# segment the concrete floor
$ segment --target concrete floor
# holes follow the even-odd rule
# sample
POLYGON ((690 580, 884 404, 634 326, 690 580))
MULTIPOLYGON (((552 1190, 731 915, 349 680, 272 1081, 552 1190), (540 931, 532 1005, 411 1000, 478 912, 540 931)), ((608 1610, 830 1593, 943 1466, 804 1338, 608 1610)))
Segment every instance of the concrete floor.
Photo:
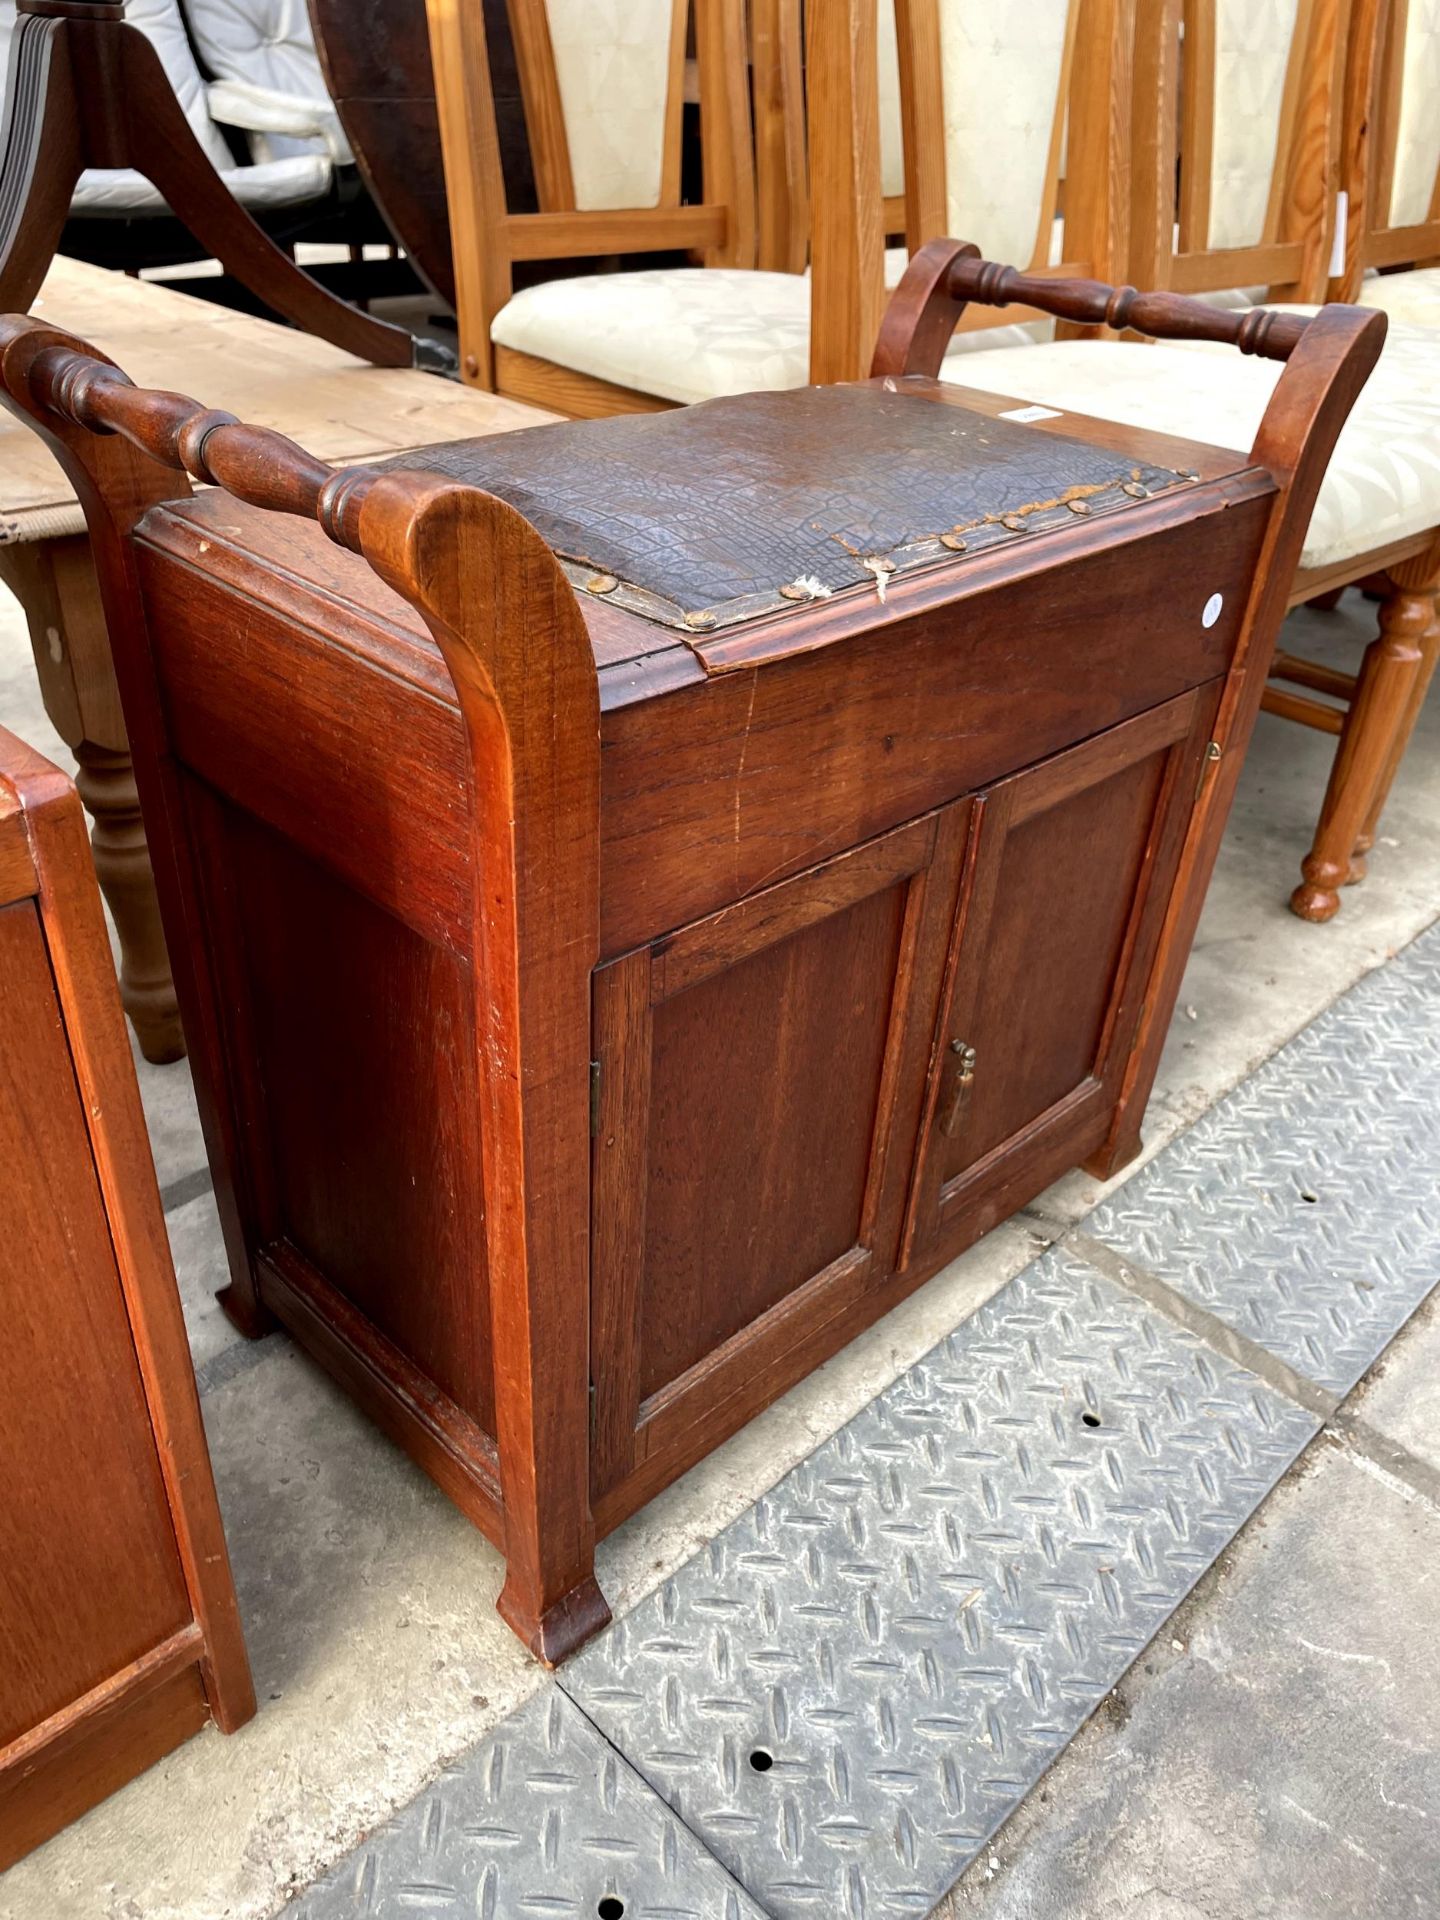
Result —
MULTIPOLYGON (((530 1693, 540 1674, 492 1612, 501 1569, 497 1554, 280 1334, 247 1346, 212 1306, 222 1263, 186 1070, 140 1068, 260 1700, 256 1722, 228 1741, 208 1731, 0 1880, 0 1920, 264 1920, 530 1693)), ((1418 1697, 1425 1581, 1440 1567, 1440 1529, 1422 1494, 1407 1486, 1393 1514, 1360 1456, 1330 1459, 1275 1494, 1223 1565, 1249 1570, 1228 1589, 1222 1569, 1190 1604, 1206 1660, 1156 1655, 1154 1674, 1136 1674, 1126 1762, 1102 1770, 1115 1799, 1081 1807, 1077 1757, 1111 1738, 1122 1708, 1093 1726, 1002 1836, 992 1857, 951 1896, 956 1915, 983 1900, 1016 1915, 1329 1916, 1363 1909, 1320 1903, 1267 1857, 1266 1835, 1287 1820, 1298 1839, 1307 1813, 1336 1829, 1335 1857, 1364 1847, 1402 1889, 1404 1823, 1386 1824, 1338 1767, 1373 1742, 1435 1746, 1434 1701, 1418 1697), (1370 1643, 1304 1611, 1311 1582, 1357 1608, 1390 1566, 1397 1595, 1370 1643), (1295 1654, 1298 1637, 1363 1655, 1347 1685, 1295 1654), (1370 1656, 1409 1675, 1382 1715, 1369 1699, 1370 1656), (1093 1833, 1108 1817, 1134 1826, 1129 1853, 1112 1859, 1093 1833), (1210 1768, 1188 1718, 1214 1711, 1217 1739, 1210 1768), (1235 1827, 1233 1874, 1218 1872, 1227 1821, 1235 1827), (1373 1528, 1352 1550, 1345 1588, 1347 1527, 1373 1528), (1324 1717, 1302 1712, 1316 1687, 1327 1697, 1324 1717), (1222 1588, 1237 1608, 1209 1616, 1222 1588), (1206 1770, 1207 1799, 1186 1775, 1206 1770)), ((1344 990, 1440 914, 1440 700, 1422 720, 1367 880, 1328 928, 1307 927, 1284 910, 1323 790, 1332 742, 1262 716, 1158 1083, 1147 1139, 1155 1151, 1344 990)), ((599 1574, 616 1614, 623 1612, 1091 1207, 1105 1188, 1075 1174, 952 1266, 602 1544, 599 1574)), ((1374 1424, 1435 1462, 1434 1369, 1400 1362, 1374 1390, 1374 1424)), ((0 720, 69 764, 39 706, 17 608, 0 608, 0 720)), ((1335 615, 1296 615, 1284 644, 1350 666, 1373 629, 1373 609, 1352 593, 1335 615)), ((1386 1777, 1389 1796, 1425 1809, 1417 1755, 1386 1777)), ((1409 1914, 1375 1867, 1367 1915, 1409 1914)))

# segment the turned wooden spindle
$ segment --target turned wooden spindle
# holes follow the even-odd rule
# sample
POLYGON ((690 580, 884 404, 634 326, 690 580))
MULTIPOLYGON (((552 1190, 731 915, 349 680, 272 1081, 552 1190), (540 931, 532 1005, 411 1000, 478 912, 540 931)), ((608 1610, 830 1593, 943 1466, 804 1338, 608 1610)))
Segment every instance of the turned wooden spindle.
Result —
POLYGON ((871 373, 876 375, 937 377, 953 332, 968 305, 1024 306, 1076 325, 1142 333, 1158 339, 1200 340, 1232 345, 1245 354, 1286 362, 1305 334, 1308 319, 1261 308, 1232 313, 1180 294, 1145 292, 1092 280, 1036 275, 981 258, 973 244, 944 239, 933 241, 916 254, 889 305, 879 335, 871 373))
POLYGON ((28 373, 33 397, 64 420, 93 432, 118 434, 147 455, 202 484, 219 487, 250 506, 315 519, 329 538, 352 551, 362 552, 359 515, 364 500, 381 476, 370 468, 334 469, 276 430, 248 425, 229 413, 206 407, 179 393, 137 389, 118 368, 76 348, 53 346, 38 353, 28 373))

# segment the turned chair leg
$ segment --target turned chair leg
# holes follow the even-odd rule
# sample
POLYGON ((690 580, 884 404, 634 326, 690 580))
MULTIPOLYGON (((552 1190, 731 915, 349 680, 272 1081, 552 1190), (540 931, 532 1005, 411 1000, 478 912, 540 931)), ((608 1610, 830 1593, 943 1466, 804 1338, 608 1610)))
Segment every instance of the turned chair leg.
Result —
POLYGON ((1432 615, 1420 641, 1422 657, 1404 718, 1383 769, 1365 821, 1352 853, 1350 881, 1354 883, 1364 878, 1367 870, 1367 857, 1374 845, 1385 805, 1417 722, 1440 656, 1440 607, 1437 603, 1440 581, 1431 580, 1420 592, 1429 594, 1432 615))
POLYGON ((1317 923, 1329 920, 1340 908, 1339 889, 1351 880, 1354 849, 1373 813, 1391 760, 1403 751, 1403 735, 1424 663, 1423 643, 1434 618, 1434 589, 1405 585, 1398 582, 1380 608, 1380 633, 1367 649, 1339 743, 1311 849, 1302 866, 1303 880, 1291 896, 1290 907, 1300 917, 1317 923))
POLYGON ((120 950, 120 988, 122 1001, 146 1060, 160 1065, 182 1059, 186 1051, 130 755, 83 740, 74 746, 78 767, 75 785, 93 822, 92 847, 97 878, 115 923, 120 950))

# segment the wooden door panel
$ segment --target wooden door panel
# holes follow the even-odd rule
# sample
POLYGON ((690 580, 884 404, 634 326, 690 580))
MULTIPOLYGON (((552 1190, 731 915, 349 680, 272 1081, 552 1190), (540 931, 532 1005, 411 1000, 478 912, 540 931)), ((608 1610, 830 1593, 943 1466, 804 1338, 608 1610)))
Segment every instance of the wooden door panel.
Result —
POLYGON ((892 1272, 970 807, 962 801, 600 969, 595 984, 595 1040, 599 1082, 593 1182, 592 1320, 596 1491, 610 1487, 674 1431, 714 1417, 766 1371, 775 1372, 852 1299, 892 1272))
POLYGON ((1166 907, 1216 699, 1209 688, 1165 704, 1001 784, 980 799, 976 856, 964 886, 906 1248, 931 1249, 940 1237, 965 1245, 1097 1145, 1119 1090, 1144 980, 1166 907))

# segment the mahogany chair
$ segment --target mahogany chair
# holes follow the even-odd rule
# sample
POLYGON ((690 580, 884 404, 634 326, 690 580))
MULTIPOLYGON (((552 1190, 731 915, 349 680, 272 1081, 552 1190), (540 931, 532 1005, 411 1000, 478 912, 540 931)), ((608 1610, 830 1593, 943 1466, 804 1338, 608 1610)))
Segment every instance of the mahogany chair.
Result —
MULTIPOLYGON (((199 245, 276 314, 318 337, 380 366, 448 365, 446 350, 344 303, 301 270, 240 202, 220 170, 227 148, 205 109, 203 89, 175 6, 150 6, 161 31, 180 37, 189 99, 182 103, 155 43, 125 17, 125 0, 16 0, 0 151, 0 307, 28 308, 56 253, 81 182, 104 200, 107 178, 153 188, 155 200, 183 222, 199 245)), ((329 165, 318 157, 291 154, 248 171, 271 177, 283 201, 290 175, 329 165)))
POLYGON ((593 1541, 1070 1165, 1108 1173, 1132 1155, 1253 720, 1300 541, 1336 434, 1375 361, 1386 318, 1333 307, 1313 321, 1021 275, 941 241, 913 261, 883 325, 877 379, 413 451, 384 467, 340 468, 179 395, 144 391, 70 337, 29 319, 0 324, 0 390, 44 436, 85 498, 231 1265, 226 1308, 253 1335, 278 1316, 506 1554, 501 1613, 551 1663, 605 1623, 593 1541), (1033 422, 932 379, 965 306, 1020 302, 1080 327, 1106 322, 1208 340, 1281 369, 1252 448, 1240 454, 1100 422, 1033 422))
POLYGON ((1353 0, 1347 53, 1341 179, 1347 213, 1339 271, 1332 276, 1329 297, 1375 307, 1404 322, 1440 328, 1440 35, 1430 0, 1353 0))
MULTIPOLYGON (((1301 0, 1291 27, 1282 10, 1204 0, 1144 0, 1136 38, 1131 233, 1132 278, 1242 307, 1249 286, 1298 303, 1322 298, 1333 239, 1345 0, 1301 0)), ((1266 709, 1339 737, 1334 767, 1292 907, 1303 919, 1326 920, 1340 910, 1340 888, 1359 879, 1440 645, 1434 607, 1440 580, 1440 360, 1428 331, 1392 325, 1380 365, 1336 447, 1288 594, 1292 607, 1383 574, 1378 634, 1354 677, 1284 654, 1278 658, 1266 709)), ((1062 411, 1127 421, 1222 444, 1246 444, 1273 390, 1269 369, 1193 342, 1139 343, 1112 339, 1058 341, 1014 351, 971 354, 944 377, 1062 411)))

